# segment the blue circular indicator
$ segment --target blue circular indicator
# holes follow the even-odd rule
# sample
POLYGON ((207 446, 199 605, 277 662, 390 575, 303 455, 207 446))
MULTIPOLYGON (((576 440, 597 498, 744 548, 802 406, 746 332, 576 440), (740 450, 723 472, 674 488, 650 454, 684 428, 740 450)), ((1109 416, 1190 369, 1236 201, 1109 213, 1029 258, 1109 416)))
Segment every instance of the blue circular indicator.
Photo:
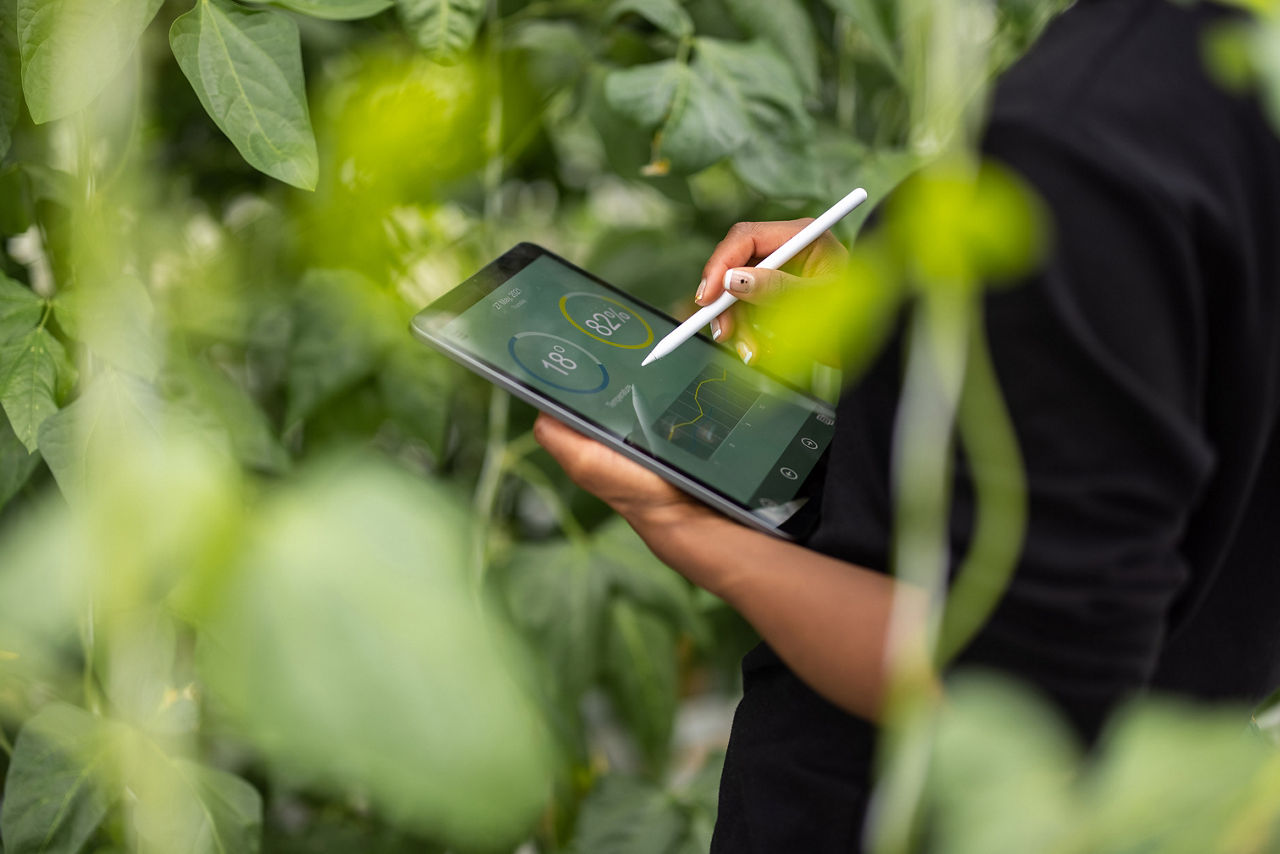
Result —
POLYGON ((508 349, 514 361, 527 373, 541 383, 566 392, 583 394, 601 392, 609 385, 609 378, 606 368, 595 356, 581 346, 561 337, 541 332, 529 331, 516 334, 509 340, 508 349))

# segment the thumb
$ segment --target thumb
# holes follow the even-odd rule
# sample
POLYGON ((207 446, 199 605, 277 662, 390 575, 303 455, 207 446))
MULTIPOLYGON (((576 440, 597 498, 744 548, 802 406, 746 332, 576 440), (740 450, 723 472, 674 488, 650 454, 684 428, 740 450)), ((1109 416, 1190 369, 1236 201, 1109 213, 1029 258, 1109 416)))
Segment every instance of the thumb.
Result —
POLYGON ((768 302, 786 289, 804 285, 804 280, 799 277, 776 270, 756 268, 731 268, 726 272, 724 282, 726 289, 741 300, 754 303, 768 302))

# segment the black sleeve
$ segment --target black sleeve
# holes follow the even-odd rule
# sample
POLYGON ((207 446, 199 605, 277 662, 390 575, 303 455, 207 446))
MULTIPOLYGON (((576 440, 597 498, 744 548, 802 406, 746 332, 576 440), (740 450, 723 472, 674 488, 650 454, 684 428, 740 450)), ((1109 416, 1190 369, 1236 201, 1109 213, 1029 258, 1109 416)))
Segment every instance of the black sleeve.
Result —
MULTIPOLYGON (((1212 453, 1198 424, 1203 346, 1191 228, 1149 175, 1133 175, 1098 141, 1046 133, 1026 123, 996 121, 983 149, 1019 174, 1041 195, 1052 218, 1053 244, 1047 263, 1029 281, 986 297, 985 315, 992 356, 1025 462, 1029 515, 1025 548, 1013 579, 993 617, 961 657, 962 662, 992 666, 1024 679, 1054 697, 1086 735, 1094 733, 1113 702, 1147 683, 1155 666, 1171 601, 1188 577, 1177 548, 1182 528, 1212 468, 1212 453)), ((897 350, 891 349, 843 399, 821 522, 810 544, 820 550, 879 569, 886 568, 890 533, 888 463, 900 377, 897 350)), ((962 454, 957 466, 952 529, 953 564, 958 563, 968 545, 974 508, 969 474, 962 454)))

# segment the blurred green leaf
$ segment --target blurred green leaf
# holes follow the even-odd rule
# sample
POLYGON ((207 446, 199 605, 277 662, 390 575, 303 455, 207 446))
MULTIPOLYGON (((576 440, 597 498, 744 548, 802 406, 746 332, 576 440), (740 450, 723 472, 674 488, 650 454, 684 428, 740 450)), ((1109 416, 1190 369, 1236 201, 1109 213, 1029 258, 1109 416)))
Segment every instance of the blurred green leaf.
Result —
POLYGON ((654 785, 621 775, 610 775, 602 778, 582 804, 572 848, 579 854, 668 854, 680 843, 686 832, 686 817, 673 797, 654 785))
POLYGON ((550 543, 522 545, 515 550, 504 577, 504 589, 514 618, 530 635, 549 663, 555 678, 562 688, 564 698, 573 702, 597 676, 604 634, 604 618, 609 588, 608 574, 597 569, 591 550, 563 540, 550 543))
POLYGON ((886 231, 895 253, 905 262, 918 286, 967 289, 1010 282, 1027 273, 1038 263, 1046 242, 1046 217, 1037 196, 1012 172, 992 162, 973 163, 952 161, 936 163, 906 179, 895 193, 886 212, 886 231))
POLYGON ((458 847, 493 848, 513 844, 529 831, 549 794, 553 767, 545 723, 521 684, 525 678, 506 627, 470 586, 467 527, 451 496, 412 477, 377 464, 352 462, 319 468, 257 511, 253 545, 220 594, 205 604, 198 660, 210 692, 240 733, 290 776, 334 791, 359 790, 387 819, 458 847))
POLYGON ((181 404, 190 408, 194 418, 208 420, 216 430, 225 433, 230 447, 238 460, 252 469, 273 473, 281 473, 288 469, 290 462, 288 454, 263 411, 246 391, 222 371, 195 358, 182 359, 173 372, 181 404))
POLYGON ((444 457, 455 380, 448 364, 438 355, 407 337, 393 347, 377 377, 380 390, 391 414, 414 435, 426 442, 437 462, 444 457))
POLYGON ((41 460, 39 453, 30 453, 14 432, 7 418, 0 412, 0 510, 8 503, 28 481, 41 460))
POLYGON ((1077 837, 1082 821, 1072 786, 1081 751, 1053 709, 1045 701, 1003 678, 970 675, 951 680, 936 737, 933 769, 929 781, 931 802, 936 810, 937 850, 946 854, 995 854, 999 852, 1091 850, 1074 848, 1069 840, 1077 837))
POLYGON ((672 733, 677 702, 677 653, 675 632, 669 623, 626 599, 613 599, 608 616, 608 632, 605 649, 606 681, 616 712, 634 735, 649 768, 656 769, 663 767, 672 733))
POLYGON ((54 313, 62 328, 86 347, 97 357, 118 368, 148 380, 155 378, 159 366, 155 329, 155 309, 150 295, 142 283, 131 275, 84 280, 75 289, 59 293, 53 300, 54 313))
POLYGON ((44 308, 44 301, 29 288, 0 275, 0 344, 8 343, 16 337, 27 333, 39 324, 44 308))
POLYGON ((12 141, 12 132, 18 120, 22 101, 20 53, 17 38, 17 0, 0 0, 0 161, 8 154, 12 141))
POLYGON ((81 709, 61 703, 51 703, 26 722, 18 737, 5 782, 5 797, 0 818, 0 828, 8 854, 25 854, 37 852, 80 852, 88 843, 119 796, 116 763, 117 741, 113 726, 81 709))
POLYGON ((370 17, 392 7, 393 0, 249 0, 255 3, 266 3, 288 9, 317 18, 336 20, 352 20, 370 17))
POLYGON ((694 25, 688 13, 677 0, 617 0, 609 10, 607 17, 610 22, 628 13, 639 15, 660 29, 677 38, 686 38, 693 35, 694 25))
POLYGON ((57 411, 57 379, 59 365, 66 361, 65 351, 60 343, 44 328, 36 328, 13 342, 0 348, 0 401, 16 436, 30 452, 36 449, 38 431, 46 419, 57 411))
POLYGON ((162 438, 162 431, 159 422, 159 400, 147 385, 129 376, 108 370, 95 379, 78 399, 43 422, 37 444, 64 495, 73 501, 85 494, 87 486, 94 481, 98 467, 120 457, 126 449, 136 448, 138 444, 156 444, 162 438))
POLYGON ((152 845, 151 850, 187 854, 257 854, 261 847, 263 808, 260 795, 248 782, 230 773, 164 754, 157 746, 138 734, 131 744, 141 756, 133 758, 138 796, 132 808, 133 824, 139 836, 152 845))
POLYGON ((444 59, 450 59, 470 48, 485 14, 485 0, 394 0, 406 29, 419 47, 433 56, 444 59))
POLYGON ((615 515, 595 530, 592 540, 592 549, 603 572, 617 593, 659 614, 676 630, 689 633, 699 644, 708 644, 710 640, 706 627, 693 602, 693 589, 690 584, 658 559, 629 524, 615 515))
POLYGON ((303 420, 319 406, 370 373, 394 337, 404 334, 395 307, 373 282, 356 273, 348 271, 311 271, 304 278, 297 292, 295 328, 290 347, 288 374, 288 403, 285 419, 286 429, 303 420))
POLYGON ((118 0, 108 3, 101 0, 17 0, 17 34, 22 64, 22 83, 29 112, 37 124, 64 117, 83 108, 109 84, 124 65, 142 33, 162 5, 164 0, 118 0))
POLYGON ((786 61, 789 71, 799 83, 804 96, 814 96, 820 88, 817 39, 809 12, 799 0, 725 0, 729 12, 734 21, 748 36, 773 46, 786 61))
POLYGON ((176 19, 169 34, 173 53, 208 114, 252 166, 284 182, 303 189, 314 189, 318 178, 319 163, 305 93, 298 26, 286 16, 270 10, 249 10, 226 0, 198 0, 194 9, 176 19))
POLYGON ((887 70, 897 77, 901 74, 901 61, 896 43, 882 17, 876 0, 826 0, 827 4, 837 11, 847 16, 857 30, 866 40, 872 51, 887 70))
POLYGON ((569 698, 575 698, 598 677, 610 630, 610 602, 621 597, 660 616, 675 631, 689 632, 698 642, 708 642, 707 626, 693 605, 690 585, 657 559, 623 520, 616 516, 599 527, 587 544, 564 540, 520 545, 513 551, 503 582, 513 616, 536 640, 569 698))
POLYGON ((1111 851, 1151 850, 1179 854, 1218 850, 1272 851, 1280 844, 1280 821, 1276 820, 1275 804, 1280 803, 1280 752, 1248 730, 1248 710, 1232 706, 1209 707, 1167 697, 1134 704, 1120 712, 1110 723, 1100 746, 1101 757, 1082 782, 1083 812, 1089 816, 1095 846, 1103 844, 1111 851), (1225 844, 1234 830, 1237 834, 1243 825, 1256 824, 1242 839, 1248 844, 1231 848, 1225 844), (1259 809, 1270 812, 1270 819, 1257 822, 1259 809))

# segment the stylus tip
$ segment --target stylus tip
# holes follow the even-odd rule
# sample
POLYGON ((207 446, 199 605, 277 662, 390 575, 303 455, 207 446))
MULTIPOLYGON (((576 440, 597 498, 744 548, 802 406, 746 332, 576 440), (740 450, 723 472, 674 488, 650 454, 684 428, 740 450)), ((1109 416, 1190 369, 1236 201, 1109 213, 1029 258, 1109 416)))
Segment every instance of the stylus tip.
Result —
POLYGON ((652 352, 642 361, 642 367, 647 365, 656 360, 656 354, 652 352))

